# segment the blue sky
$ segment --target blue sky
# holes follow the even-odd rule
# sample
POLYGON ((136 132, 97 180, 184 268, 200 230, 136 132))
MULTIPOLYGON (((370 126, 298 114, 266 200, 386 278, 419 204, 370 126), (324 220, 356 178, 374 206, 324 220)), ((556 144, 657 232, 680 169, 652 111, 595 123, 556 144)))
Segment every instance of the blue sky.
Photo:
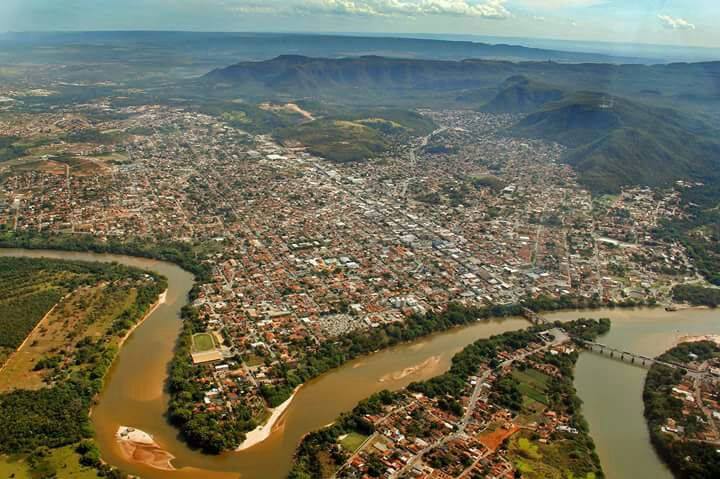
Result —
POLYGON ((720 47, 720 0, 0 0, 0 31, 55 30, 135 30, 268 31, 473 34, 478 35, 534 37, 598 41, 609 41, 720 47))

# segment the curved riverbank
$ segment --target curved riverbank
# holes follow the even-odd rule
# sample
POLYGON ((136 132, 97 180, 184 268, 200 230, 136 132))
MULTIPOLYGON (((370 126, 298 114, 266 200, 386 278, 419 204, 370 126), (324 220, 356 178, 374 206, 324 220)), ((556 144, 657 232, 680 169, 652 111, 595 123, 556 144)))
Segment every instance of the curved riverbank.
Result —
POLYGON ((246 434, 246 438, 235 451, 238 452, 248 449, 267 440, 274 429, 276 425, 292 402, 301 386, 298 386, 290 397, 281 404, 271 410, 271 415, 264 424, 258 426, 254 429, 246 434))
POLYGON ((295 449, 303 435, 332 421, 340 414, 353 408, 360 400, 383 389, 398 389, 406 387, 410 382, 423 380, 439 374, 449 367, 451 357, 466 345, 480 338, 528 326, 524 319, 488 320, 428 336, 416 341, 389 348, 350 362, 306 383, 296 394, 279 419, 283 427, 272 427, 268 438, 242 451, 209 456, 190 449, 177 437, 177 431, 165 419, 168 398, 164 390, 167 370, 181 326, 180 312, 193 285, 193 276, 172 264, 142 258, 105 254, 16 249, 3 250, 0 254, 19 256, 64 258, 91 261, 114 261, 158 272, 168 278, 167 300, 130 336, 108 374, 105 387, 93 412, 93 422, 103 459, 129 473, 149 479, 158 478, 236 477, 264 479, 284 478, 289 469, 295 449), (174 471, 160 470, 145 464, 127 461, 114 434, 122 424, 150 433, 160 448, 176 457, 173 463, 174 471), (425 368, 407 371, 434 356, 440 358, 425 368), (378 379, 388 374, 395 377, 382 383, 378 379))
POLYGON ((716 389, 714 377, 710 370, 718 365, 717 358, 720 353, 720 347, 714 339, 709 341, 693 337, 692 340, 675 346, 661 355, 656 359, 687 367, 687 369, 673 368, 661 363, 654 363, 648 372, 643 389, 644 414, 650 433, 651 441, 658 454, 677 478, 720 478, 720 455, 718 451, 720 436, 715 415, 716 404, 714 400, 716 389))
POLYGON ((165 303, 167 296, 167 289, 161 293, 158 298, 145 315, 131 327, 122 339, 118 342, 118 348, 122 348, 122 347, 130 336, 134 333, 134 331, 144 323, 146 319, 150 317, 156 310, 161 304, 165 303))
MULTIPOLYGON (((639 477, 651 477, 655 479, 673 479, 672 474, 658 456, 651 444, 649 431, 645 420, 642 393, 647 372, 644 368, 586 351, 581 355, 576 369, 575 384, 579 396, 583 402, 583 413, 590 426, 590 433, 595 443, 606 477, 614 479, 635 479, 639 477)), ((697 309, 669 312, 659 309, 645 309, 594 313, 614 320, 609 334, 598 339, 602 343, 621 350, 629 351, 649 357, 654 357, 671 348, 683 337, 720 333, 720 310, 697 309)), ((570 314, 563 313, 551 316, 555 319, 570 319, 570 314)))
MULTIPOLYGON (((0 250, 0 254, 94 261, 114 261, 158 272, 168 278, 167 301, 157 307, 126 341, 107 377, 106 384, 93 413, 97 441, 105 461, 127 472, 147 479, 208 478, 281 479, 287 474, 296 447, 305 433, 321 428, 352 408, 361 400, 383 389, 397 390, 406 387, 410 382, 428 379, 447 370, 452 356, 474 340, 503 332, 527 327, 527 321, 520 318, 484 321, 422 338, 359 358, 306 383, 286 406, 264 440, 241 451, 209 456, 190 449, 177 436, 177 430, 166 422, 167 398, 164 389, 167 370, 181 326, 180 311, 193 285, 193 275, 172 264, 141 258, 103 254, 31 250, 0 250), (177 470, 164 470, 127 460, 114 436, 121 425, 133 427, 150 433, 159 447, 175 457, 172 464, 177 470)), ((636 473, 635 462, 654 472, 659 462, 649 443, 641 409, 641 387, 644 370, 585 352, 580 358, 576 376, 578 393, 585 403, 584 411, 608 477, 619 479, 650 476, 636 473), (639 426, 625 409, 637 407, 639 426)), ((582 316, 614 319, 611 333, 601 342, 650 355, 659 347, 668 349, 679 335, 720 334, 719 314, 712 310, 689 310, 670 312, 658 308, 631 310, 614 309, 547 314, 548 319, 575 319, 582 316), (627 344, 623 342, 626 337, 635 339, 627 344)), ((659 479, 667 478, 660 467, 659 479)))

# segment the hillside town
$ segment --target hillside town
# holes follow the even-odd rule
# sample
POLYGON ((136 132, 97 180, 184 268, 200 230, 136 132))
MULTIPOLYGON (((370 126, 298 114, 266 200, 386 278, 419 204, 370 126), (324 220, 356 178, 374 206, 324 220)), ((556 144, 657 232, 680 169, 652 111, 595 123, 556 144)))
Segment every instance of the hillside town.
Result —
MULTIPOLYGON (((628 188, 618 195, 594 198, 579 185, 571 168, 560 162, 564 147, 538 140, 511 138, 502 132, 513 123, 513 116, 463 111, 423 111, 440 127, 431 134, 394 148, 392 152, 366 162, 337 164, 311 154, 301 146, 285 147, 270 136, 246 133, 217 117, 165 106, 149 105, 117 108, 102 102, 76 106, 72 111, 17 116, 12 121, 0 120, 0 135, 23 138, 34 145, 25 159, 0 164, 0 224, 6 233, 59 233, 105 241, 130 238, 149 243, 169 241, 190 244, 197 260, 211 268, 211 278, 202 284, 193 303, 211 339, 194 342, 193 356, 206 395, 194 408, 232 416, 239 405, 249 407, 255 417, 262 417, 267 404, 260 391, 264 385, 278 385, 277 365, 291 368, 305 352, 343 334, 404 321, 407 317, 445 310, 450 303, 476 307, 515 304, 526 298, 572 298, 616 304, 669 304, 672 285, 698 277, 685 251, 679 244, 658 242, 651 233, 662 220, 684 215, 679 206, 680 183, 673 189, 628 188), (102 120, 89 120, 102 111, 102 120)), ((417 397, 414 409, 428 407, 417 397)))

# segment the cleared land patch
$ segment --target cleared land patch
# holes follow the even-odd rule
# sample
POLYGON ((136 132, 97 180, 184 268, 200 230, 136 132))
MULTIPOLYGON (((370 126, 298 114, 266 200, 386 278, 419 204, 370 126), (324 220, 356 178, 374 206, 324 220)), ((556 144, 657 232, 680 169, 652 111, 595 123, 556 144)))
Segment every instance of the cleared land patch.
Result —
MULTIPOLYGON (((539 371, 532 369, 527 369, 523 371, 514 370, 512 375, 519 383, 518 388, 524 397, 546 406, 550 403, 546 394, 548 381, 550 380, 550 377, 539 371)), ((525 405, 532 408, 532 404, 525 401, 525 405)))
POLYGON ((119 345, 133 326, 145 316, 167 286, 165 278, 136 269, 112 263, 92 263, 34 258, 0 257, 0 316, 5 352, 12 351, 0 375, 0 477, 63 478, 95 479, 100 469, 105 477, 112 469, 100 461, 97 449, 89 438, 93 436, 88 413, 94 397, 100 390, 103 378, 117 353, 119 345), (55 295, 43 302, 37 300, 48 291, 55 295))
POLYGON ((388 148, 388 142, 380 133, 372 128, 356 122, 335 120, 315 120, 301 125, 281 130, 277 135, 282 141, 288 144, 298 143, 304 145, 312 153, 340 163, 359 161, 378 155, 388 148))
POLYGON ((514 425, 508 428, 497 425, 492 425, 486 432, 478 436, 478 441, 491 451, 497 450, 505 440, 514 434, 520 429, 514 425))
POLYGON ((45 386, 52 381, 56 369, 62 367, 73 369, 73 362, 77 353, 82 349, 84 338, 97 339, 111 326, 113 320, 133 303, 136 295, 133 289, 103 285, 78 288, 56 306, 50 313, 45 316, 21 347, 9 359, 0 373, 0 392, 16 389, 37 389, 45 386))
POLYGON ((212 334, 208 333, 200 333, 193 335, 193 352, 205 352, 210 351, 215 349, 216 345, 212 334))
POLYGON ((509 447, 509 457, 523 474, 523 478, 532 479, 595 479, 595 473, 585 473, 591 465, 581 459, 585 455, 575 454, 567 449, 575 449, 575 444, 571 441, 560 441, 550 444, 543 444, 534 440, 523 433, 516 436, 511 440, 509 447))
POLYGON ((368 436, 360 434, 356 432, 352 432, 340 438, 340 443, 344 449, 351 453, 354 453, 368 438, 368 436))

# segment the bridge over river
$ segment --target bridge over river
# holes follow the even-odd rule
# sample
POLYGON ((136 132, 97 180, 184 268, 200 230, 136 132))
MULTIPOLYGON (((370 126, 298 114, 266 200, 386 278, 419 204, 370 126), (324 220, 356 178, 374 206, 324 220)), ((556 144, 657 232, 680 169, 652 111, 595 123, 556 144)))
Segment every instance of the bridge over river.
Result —
POLYGON ((528 307, 523 307, 523 316, 534 325, 544 325, 552 323, 550 321, 531 309, 527 308, 528 307))
MULTIPOLYGON (((604 344, 585 340, 580 341, 589 351, 593 352, 636 365, 649 368, 654 364, 660 364, 673 369, 682 369, 693 375, 704 375, 703 371, 691 368, 685 365, 660 360, 643 355, 611 347, 604 344)), ((523 308, 523 316, 534 325, 549 325, 551 321, 534 311, 528 308, 523 308)))
POLYGON ((700 375, 704 372, 684 365, 672 362, 664 361, 634 353, 611 347, 601 343, 583 340, 582 343, 589 351, 598 353, 622 361, 626 361, 639 366, 650 367, 654 364, 659 364, 674 369, 681 369, 695 375, 700 375))

